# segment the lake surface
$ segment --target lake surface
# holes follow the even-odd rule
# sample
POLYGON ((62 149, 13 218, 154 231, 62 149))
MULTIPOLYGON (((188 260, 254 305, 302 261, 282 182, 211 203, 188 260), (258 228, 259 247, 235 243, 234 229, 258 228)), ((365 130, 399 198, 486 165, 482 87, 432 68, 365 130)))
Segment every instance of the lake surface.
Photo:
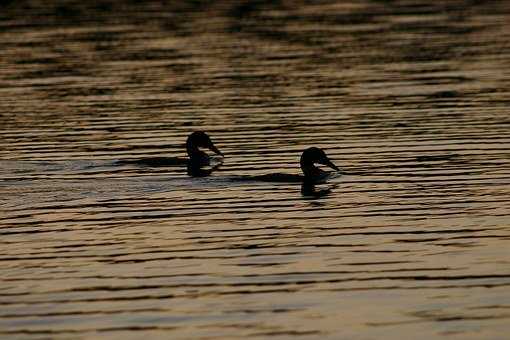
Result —
POLYGON ((143 337, 167 339, 396 339, 506 339, 510 330, 510 3, 503 1, 186 1, 169 4, 159 1, 28 1, 3 1, 0 8, 0 337, 7 339, 139 339, 143 337), (206 130, 225 157, 223 165, 209 177, 190 178, 183 167, 157 168, 115 165, 118 160, 156 156, 185 156, 184 141, 193 130, 206 130), (299 173, 299 155, 308 146, 320 146, 347 174, 319 187, 316 195, 302 195, 299 184, 235 181, 236 176, 278 172, 299 173))

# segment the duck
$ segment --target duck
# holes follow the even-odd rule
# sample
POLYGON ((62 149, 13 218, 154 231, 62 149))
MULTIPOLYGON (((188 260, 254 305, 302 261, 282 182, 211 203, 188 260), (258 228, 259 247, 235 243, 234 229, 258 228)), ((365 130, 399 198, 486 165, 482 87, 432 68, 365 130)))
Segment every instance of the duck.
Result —
POLYGON ((141 166, 156 167, 162 167, 186 165, 188 169, 196 169, 211 165, 211 157, 199 148, 206 148, 223 158, 223 153, 214 145, 210 137, 204 131, 194 131, 188 137, 186 143, 186 149, 188 158, 178 157, 153 157, 131 160, 122 160, 115 163, 119 165, 132 164, 141 166))
POLYGON ((267 182, 279 182, 302 183, 311 185, 325 183, 331 174, 331 171, 325 171, 317 167, 316 164, 326 165, 336 171, 340 171, 340 169, 332 162, 321 148, 315 147, 309 147, 303 151, 300 160, 300 165, 303 175, 294 174, 276 173, 254 176, 252 176, 248 179, 267 182))

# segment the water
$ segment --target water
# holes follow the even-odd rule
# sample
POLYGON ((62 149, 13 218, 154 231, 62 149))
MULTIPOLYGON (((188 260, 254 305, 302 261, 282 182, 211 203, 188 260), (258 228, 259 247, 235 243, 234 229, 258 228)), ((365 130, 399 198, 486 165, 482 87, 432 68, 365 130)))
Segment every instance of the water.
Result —
POLYGON ((453 1, 449 2, 401 1, 185 2, 167 5, 157 1, 43 2, 32 0, 0 4, 0 235, 0 336, 7 339, 88 338, 118 339, 161 338, 184 339, 268 338, 385 339, 404 338, 503 339, 510 330, 510 136, 509 104, 510 100, 510 6, 505 2, 453 1), (163 155, 185 156, 183 144, 190 130, 206 130, 226 157, 223 165, 208 178, 188 178, 185 168, 146 168, 114 165, 116 160, 163 155), (347 174, 317 188, 326 194, 302 195, 299 184, 233 181, 238 176, 276 172, 299 173, 299 154, 308 146, 320 146, 347 174))

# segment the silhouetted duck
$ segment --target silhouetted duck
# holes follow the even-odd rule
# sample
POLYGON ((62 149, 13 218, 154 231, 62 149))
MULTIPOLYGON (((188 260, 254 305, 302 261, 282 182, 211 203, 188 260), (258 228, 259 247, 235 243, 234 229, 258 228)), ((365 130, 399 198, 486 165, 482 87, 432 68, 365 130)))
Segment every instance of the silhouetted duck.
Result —
POLYGON ((121 160, 116 163, 121 165, 126 164, 134 164, 142 166, 157 167, 175 166, 182 165, 187 165, 188 169, 197 169, 204 166, 209 166, 211 162, 211 157, 199 148, 206 148, 221 156, 224 156, 217 148, 206 133, 201 131, 195 131, 188 136, 186 143, 186 149, 189 158, 175 157, 154 157, 131 160, 121 160))
POLYGON ((303 151, 300 160, 300 165, 303 175, 278 173, 276 173, 249 177, 248 179, 270 182, 298 182, 314 184, 324 183, 332 172, 322 170, 314 164, 320 164, 325 165, 337 171, 341 170, 335 165, 330 160, 322 149, 315 147, 310 147, 303 151))

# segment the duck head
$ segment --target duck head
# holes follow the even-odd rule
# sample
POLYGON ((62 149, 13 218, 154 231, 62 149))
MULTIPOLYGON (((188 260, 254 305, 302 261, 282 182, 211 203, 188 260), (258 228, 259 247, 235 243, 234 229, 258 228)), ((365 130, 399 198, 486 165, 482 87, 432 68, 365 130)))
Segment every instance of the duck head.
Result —
POLYGON ((210 138, 205 132, 200 131, 196 131, 191 133, 188 138, 186 142, 186 147, 188 155, 191 158, 199 154, 204 154, 198 148, 206 148, 223 157, 223 155, 217 148, 213 143, 210 138))
POLYGON ((325 172, 314 165, 317 164, 325 165, 337 171, 341 171, 336 165, 335 166, 322 149, 315 147, 310 147, 303 152, 300 161, 301 168, 306 179, 313 179, 318 178, 325 172))

